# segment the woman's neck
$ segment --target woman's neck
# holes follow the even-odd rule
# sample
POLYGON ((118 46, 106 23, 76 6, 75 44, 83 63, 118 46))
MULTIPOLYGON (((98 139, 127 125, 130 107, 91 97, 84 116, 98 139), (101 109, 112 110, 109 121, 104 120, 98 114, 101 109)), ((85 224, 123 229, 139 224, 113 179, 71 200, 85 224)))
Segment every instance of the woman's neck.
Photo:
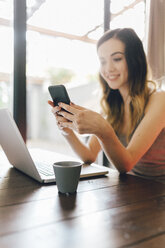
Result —
POLYGON ((128 102, 130 102, 129 90, 127 84, 126 86, 119 89, 119 91, 123 99, 124 105, 127 105, 128 102))

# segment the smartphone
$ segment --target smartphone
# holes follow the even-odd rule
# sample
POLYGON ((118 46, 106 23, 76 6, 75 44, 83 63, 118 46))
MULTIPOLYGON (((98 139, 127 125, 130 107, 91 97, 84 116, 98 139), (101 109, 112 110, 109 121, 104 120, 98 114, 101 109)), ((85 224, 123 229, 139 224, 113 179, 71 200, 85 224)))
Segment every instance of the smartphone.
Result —
POLYGON ((55 85, 53 86, 49 86, 48 89, 53 101, 55 106, 58 106, 58 103, 61 102, 62 102, 69 105, 70 103, 70 99, 66 89, 64 85, 55 85))

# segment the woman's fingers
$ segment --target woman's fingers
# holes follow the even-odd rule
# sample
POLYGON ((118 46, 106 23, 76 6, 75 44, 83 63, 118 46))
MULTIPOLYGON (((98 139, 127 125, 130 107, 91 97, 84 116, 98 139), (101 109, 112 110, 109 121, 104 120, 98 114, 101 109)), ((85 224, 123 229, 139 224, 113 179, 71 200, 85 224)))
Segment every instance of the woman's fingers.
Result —
POLYGON ((85 110, 85 108, 80 106, 73 103, 70 104, 70 105, 63 103, 59 103, 59 105, 61 108, 59 109, 54 106, 54 103, 52 101, 48 100, 48 104, 52 106, 54 109, 54 107, 57 109, 54 110, 59 111, 62 107, 64 109, 73 114, 77 113, 76 109, 77 110, 85 110))
POLYGON ((53 114, 59 113, 58 112, 62 109, 58 106, 54 107, 53 107, 51 111, 52 111, 53 114))
POLYGON ((48 100, 48 104, 52 106, 53 107, 54 107, 54 103, 52 101, 48 100))
POLYGON ((48 100, 48 104, 53 107, 52 109, 52 113, 54 113, 54 114, 62 109, 60 108, 62 107, 56 106, 54 106, 54 103, 52 101, 48 100))
POLYGON ((81 106, 75 104, 71 102, 70 106, 71 106, 79 110, 85 110, 85 108, 81 106))
POLYGON ((59 110, 58 115, 62 116, 66 119, 73 122, 75 118, 74 115, 69 113, 65 111, 60 111, 59 110))
POLYGON ((74 129, 73 122, 65 121, 67 122, 59 122, 59 126, 62 128, 65 128, 74 129))
MULTIPOLYGON (((48 104, 52 107, 52 112, 54 115, 56 119, 56 123, 59 129, 63 134, 64 135, 68 135, 71 131, 72 133, 71 129, 67 128, 68 127, 63 127, 63 123, 65 123, 70 122, 70 121, 66 119, 66 118, 59 114, 59 112, 61 109, 61 107, 59 106, 54 106, 54 103, 52 101, 48 100, 48 104)), ((62 111, 60 112, 64 112, 66 111, 62 111)))
POLYGON ((69 112, 73 114, 77 114, 79 110, 78 109, 74 107, 76 105, 71 105, 73 106, 63 103, 60 102, 58 105, 62 108, 69 112))
POLYGON ((66 122, 69 121, 65 118, 57 114, 56 115, 56 121, 60 123, 61 122, 66 122))

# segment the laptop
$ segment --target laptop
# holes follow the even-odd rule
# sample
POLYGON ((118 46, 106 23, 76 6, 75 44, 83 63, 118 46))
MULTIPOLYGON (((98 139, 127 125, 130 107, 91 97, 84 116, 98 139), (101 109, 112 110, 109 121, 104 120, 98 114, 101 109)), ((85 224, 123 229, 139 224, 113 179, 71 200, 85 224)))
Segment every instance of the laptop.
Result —
MULTIPOLYGON (((30 151, 27 147, 12 116, 8 109, 0 109, 0 144, 5 153, 10 164, 22 172, 31 177, 39 182, 44 183, 48 183, 55 182, 55 177, 53 169, 53 162, 72 160, 80 161, 80 160, 67 156, 63 154, 53 152, 38 150, 30 151), (45 159, 42 157, 45 156, 45 159), (49 159, 52 158, 52 160, 49 159)), ((83 164, 80 177, 82 178, 89 177, 93 177, 98 176, 105 175, 109 172, 108 168, 94 164, 89 165, 87 164, 83 164)))

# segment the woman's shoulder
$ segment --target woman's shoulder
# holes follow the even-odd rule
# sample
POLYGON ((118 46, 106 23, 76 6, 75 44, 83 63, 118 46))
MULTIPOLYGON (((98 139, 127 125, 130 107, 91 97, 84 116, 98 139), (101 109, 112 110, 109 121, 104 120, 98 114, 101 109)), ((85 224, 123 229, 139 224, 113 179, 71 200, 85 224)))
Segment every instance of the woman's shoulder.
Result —
POLYGON ((150 115, 161 116, 161 122, 165 124, 165 114, 164 116, 165 108, 165 91, 161 90, 158 90, 154 92, 150 95, 149 100, 145 109, 145 114, 149 113, 150 115))
POLYGON ((162 103, 165 107, 165 91, 163 90, 159 90, 161 89, 157 90, 150 94, 149 98, 148 105, 155 105, 159 106, 160 103, 162 106, 162 103))

